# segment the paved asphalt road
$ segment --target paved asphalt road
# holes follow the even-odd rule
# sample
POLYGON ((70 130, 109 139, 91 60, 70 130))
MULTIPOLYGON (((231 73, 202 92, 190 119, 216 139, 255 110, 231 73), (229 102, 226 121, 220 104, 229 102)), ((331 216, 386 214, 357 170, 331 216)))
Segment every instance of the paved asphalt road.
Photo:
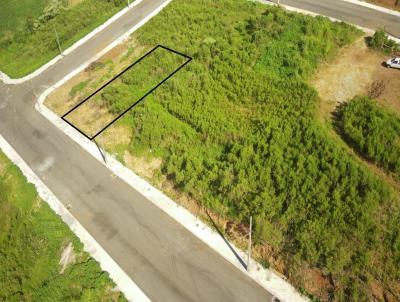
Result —
MULTIPOLYGON (((31 81, 20 85, 6 85, 0 82, 0 132, 5 138, 63 203, 72 205, 71 212, 147 295, 154 301, 271 301, 271 295, 257 284, 230 264, 124 182, 118 178, 112 178, 108 170, 79 146, 65 135, 34 109, 37 96, 95 54, 138 22, 165 0, 144 0, 141 4, 113 23, 77 49, 31 81), (51 167, 43 163, 52 163, 51 167)), ((343 3, 337 0, 293 1, 284 1, 285 3, 307 9, 318 10, 324 7, 322 3, 336 3, 329 12, 333 17, 346 19, 350 15, 350 11, 355 10, 352 22, 365 26, 367 16, 358 12, 361 8, 343 3), (339 15, 342 10, 343 16, 339 15)), ((380 25, 381 19, 373 21, 374 27, 380 25)), ((391 23, 391 16, 383 15, 384 19, 391 23)))
MULTIPOLYGON (((388 14, 362 6, 339 0, 281 0, 280 3, 310 11, 331 17, 371 29, 383 28, 388 33, 396 37, 400 38, 400 17, 388 14)), ((273 2, 277 2, 277 0, 273 0, 273 2)))

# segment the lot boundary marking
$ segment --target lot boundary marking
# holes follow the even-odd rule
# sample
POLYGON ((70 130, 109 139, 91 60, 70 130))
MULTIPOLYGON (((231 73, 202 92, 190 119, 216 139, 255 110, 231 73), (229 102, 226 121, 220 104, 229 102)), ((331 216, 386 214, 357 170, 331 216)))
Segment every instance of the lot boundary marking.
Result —
POLYGON ((173 76, 190 62, 192 58, 184 54, 162 45, 158 45, 152 49, 126 68, 104 84, 65 113, 61 116, 62 120, 63 120, 83 135, 90 140, 94 139, 114 123, 134 107, 144 100, 147 96, 153 92, 160 86, 173 76), (98 93, 117 79, 133 67, 155 51, 160 48, 166 50, 183 57, 188 60, 182 64, 176 69, 155 86, 152 88, 144 95, 137 100, 131 105, 100 130, 92 136, 87 135, 87 134, 72 123, 67 120, 66 116, 73 112, 79 107, 89 100, 98 93))

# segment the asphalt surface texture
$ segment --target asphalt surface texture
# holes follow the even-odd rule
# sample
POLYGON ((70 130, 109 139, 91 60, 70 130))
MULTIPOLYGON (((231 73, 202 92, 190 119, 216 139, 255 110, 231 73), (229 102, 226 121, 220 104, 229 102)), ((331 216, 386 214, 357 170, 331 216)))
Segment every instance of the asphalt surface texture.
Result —
MULTIPOLYGON (((271 301, 272 295, 240 271, 135 190, 120 179, 112 177, 111 172, 34 109, 37 98, 46 88, 56 83, 132 27, 153 11, 165 0, 145 0, 134 8, 32 80, 18 85, 6 85, 0 82, 0 132, 25 161, 60 200, 63 204, 72 206, 70 211, 152 301, 271 301)), ((336 0, 298 0, 283 0, 282 3, 322 13, 364 26, 380 27, 383 22, 394 35, 400 35, 398 26, 399 18, 384 14, 336 0), (368 18, 377 18, 375 21, 368 18)))
MULTIPOLYGON (((281 0, 280 3, 290 6, 310 11, 338 19, 347 22, 375 30, 381 28, 394 37, 400 38, 400 17, 382 12, 366 7, 339 0, 281 0)), ((277 0, 272 1, 277 3, 277 0)))

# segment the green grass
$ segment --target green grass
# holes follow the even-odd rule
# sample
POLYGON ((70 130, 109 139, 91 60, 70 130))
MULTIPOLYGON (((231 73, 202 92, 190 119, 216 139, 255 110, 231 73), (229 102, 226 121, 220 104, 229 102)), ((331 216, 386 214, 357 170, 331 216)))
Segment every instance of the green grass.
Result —
POLYGON ((30 73, 46 63, 59 54, 55 33, 57 31, 62 49, 65 49, 97 27, 125 6, 126 2, 122 0, 116 0, 112 1, 104 0, 83 0, 82 2, 68 9, 60 9, 58 13, 51 15, 48 20, 41 22, 39 27, 35 29, 31 28, 16 31, 11 37, 4 39, 0 41, 0 70, 4 72, 13 78, 21 77, 30 73))
MULTIPOLYGON (((162 86, 144 102, 134 108, 121 122, 132 128, 132 140, 123 148, 139 156, 163 158, 162 173, 179 189, 225 217, 243 223, 252 215, 255 222, 255 240, 260 244, 268 243, 285 260, 291 282, 300 288, 305 286, 302 272, 304 268, 318 268, 328 280, 334 280, 333 290, 321 289, 321 293, 315 293, 320 300, 327 296, 336 301, 362 301, 371 300, 370 280, 379 283, 386 292, 400 297, 393 285, 400 276, 400 233, 398 225, 400 214, 398 194, 357 160, 315 120, 316 91, 308 86, 307 82, 320 63, 335 56, 339 48, 349 44, 361 35, 361 31, 342 23, 333 23, 325 18, 295 14, 249 1, 233 0, 176 0, 135 33, 134 38, 142 46, 147 47, 162 44, 192 56, 194 60, 162 86)), ((116 94, 107 97, 110 110, 122 100, 116 94)), ((125 150, 118 146, 122 156, 125 150)))
POLYGON ((0 40, 3 35, 8 34, 12 34, 18 31, 23 30, 24 25, 27 17, 31 17, 36 18, 40 16, 44 8, 50 0, 9 0, 7 1, 1 1, 0 6, 0 40))
POLYGON ((125 301, 124 297, 118 292, 110 291, 115 285, 109 278, 107 273, 103 272, 96 261, 83 251, 82 243, 78 239, 52 210, 39 198, 33 185, 27 183, 20 170, 7 159, 4 154, 0 152, 0 301, 125 301), (62 250, 72 241, 76 258, 74 263, 68 265, 65 271, 61 275, 59 262, 62 250))

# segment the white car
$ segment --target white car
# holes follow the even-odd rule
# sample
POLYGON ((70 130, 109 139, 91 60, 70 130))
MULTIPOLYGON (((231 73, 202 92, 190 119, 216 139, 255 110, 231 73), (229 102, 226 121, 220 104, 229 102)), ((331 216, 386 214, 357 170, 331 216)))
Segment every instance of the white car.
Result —
POLYGON ((392 58, 386 61, 386 66, 392 68, 396 68, 400 69, 400 57, 394 57, 396 58, 392 58))

